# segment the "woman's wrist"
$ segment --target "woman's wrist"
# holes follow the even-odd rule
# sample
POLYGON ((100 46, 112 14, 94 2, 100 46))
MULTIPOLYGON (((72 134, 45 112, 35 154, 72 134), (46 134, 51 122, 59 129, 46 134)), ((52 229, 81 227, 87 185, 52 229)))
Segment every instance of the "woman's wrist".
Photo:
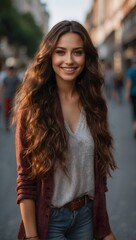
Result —
POLYGON ((34 240, 39 239, 38 236, 39 235, 34 235, 36 236, 25 237, 26 240, 34 240))
POLYGON ((116 240, 116 239, 113 233, 112 232, 104 238, 102 239, 105 240, 116 240))

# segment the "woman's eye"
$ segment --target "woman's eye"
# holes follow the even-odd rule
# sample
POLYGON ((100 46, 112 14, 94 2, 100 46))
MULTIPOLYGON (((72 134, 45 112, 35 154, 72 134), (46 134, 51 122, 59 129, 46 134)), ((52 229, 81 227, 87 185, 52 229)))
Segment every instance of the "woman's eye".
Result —
POLYGON ((65 54, 65 52, 60 50, 56 50, 56 54, 57 54, 61 56, 65 54))
POLYGON ((83 51, 75 51, 74 54, 75 56, 79 56, 83 54, 83 51))

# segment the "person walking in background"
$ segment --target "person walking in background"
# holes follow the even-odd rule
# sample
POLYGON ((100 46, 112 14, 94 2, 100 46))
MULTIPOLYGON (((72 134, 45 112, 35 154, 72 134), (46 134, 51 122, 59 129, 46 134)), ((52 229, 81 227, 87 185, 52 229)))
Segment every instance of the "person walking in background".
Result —
POLYGON ((43 40, 35 57, 32 64, 27 70, 21 87, 16 96, 16 104, 14 110, 14 122, 16 122, 16 141, 17 179, 17 202, 20 206, 22 221, 19 230, 18 238, 32 239, 61 240, 90 240, 94 239, 115 240, 115 238, 110 227, 106 206, 105 193, 107 190, 106 182, 107 176, 116 166, 112 153, 112 137, 109 131, 107 119, 107 107, 102 92, 103 79, 100 72, 99 61, 97 52, 85 28, 79 23, 75 21, 62 21, 55 25, 43 40))
POLYGON ((2 110, 3 96, 3 90, 2 83, 2 79, 0 77, 0 121, 1 123, 2 110))
POLYGON ((136 139, 136 57, 135 55, 132 59, 132 66, 128 69, 127 73, 126 88, 126 96, 127 100, 131 102, 133 113, 133 126, 134 136, 136 139))
POLYGON ((114 71, 112 67, 111 63, 106 63, 104 75, 105 86, 105 90, 106 96, 108 100, 111 100, 113 96, 114 82, 114 71))
POLYGON ((16 66, 15 59, 13 58, 8 58, 6 61, 6 75, 3 79, 3 90, 4 110, 5 122, 6 130, 10 130, 9 129, 10 120, 11 110, 13 106, 13 102, 16 91, 19 86, 20 82, 18 77, 16 73, 16 66))
POLYGON ((3 100, 2 95, 3 95, 2 84, 1 71, 1 66, 0 69, 0 120, 1 122, 2 109, 2 98, 3 100))
POLYGON ((117 99, 117 101, 121 104, 123 103, 124 97, 124 78, 123 74, 119 69, 119 71, 115 73, 114 78, 114 99, 118 98, 117 99))
POLYGON ((6 72, 4 68, 4 59, 1 55, 0 58, 0 124, 1 122, 2 117, 3 105, 3 79, 6 75, 6 72))

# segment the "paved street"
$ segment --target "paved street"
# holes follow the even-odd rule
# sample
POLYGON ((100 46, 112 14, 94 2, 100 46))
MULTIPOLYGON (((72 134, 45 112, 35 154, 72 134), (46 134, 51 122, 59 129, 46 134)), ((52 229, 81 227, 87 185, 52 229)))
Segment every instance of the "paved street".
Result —
POLYGON ((117 162, 118 170, 113 174, 113 178, 109 180, 109 191, 107 195, 107 201, 111 223, 113 230, 116 234, 118 240, 136 240, 136 140, 133 139, 133 135, 131 123, 131 111, 129 106, 118 106, 115 104, 110 104, 109 113, 109 117, 112 131, 115 143, 115 157, 117 162))
MULTIPOLYGON (((113 135, 115 143, 115 157, 118 165, 118 169, 108 181, 108 185, 109 191, 107 194, 107 204, 112 228, 118 240, 136 240, 136 140, 133 139, 133 135, 131 125, 131 113, 130 108, 128 104, 123 105, 119 105, 116 103, 109 103, 109 117, 110 125, 113 135)), ((0 240, 15 240, 20 217, 19 208, 16 204, 16 194, 15 190, 16 184, 15 185, 16 177, 15 152, 14 141, 14 136, 13 132, 5 132, 2 122, 0 124, 0 181, 1 185, 0 198, 0 240)))

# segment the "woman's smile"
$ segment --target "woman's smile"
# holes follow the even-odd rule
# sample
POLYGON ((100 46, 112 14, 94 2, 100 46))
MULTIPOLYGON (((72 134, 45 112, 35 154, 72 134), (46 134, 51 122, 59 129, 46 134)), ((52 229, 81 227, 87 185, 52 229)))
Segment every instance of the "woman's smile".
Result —
POLYGON ((77 67, 59 67, 67 74, 74 74, 77 69, 77 67))

